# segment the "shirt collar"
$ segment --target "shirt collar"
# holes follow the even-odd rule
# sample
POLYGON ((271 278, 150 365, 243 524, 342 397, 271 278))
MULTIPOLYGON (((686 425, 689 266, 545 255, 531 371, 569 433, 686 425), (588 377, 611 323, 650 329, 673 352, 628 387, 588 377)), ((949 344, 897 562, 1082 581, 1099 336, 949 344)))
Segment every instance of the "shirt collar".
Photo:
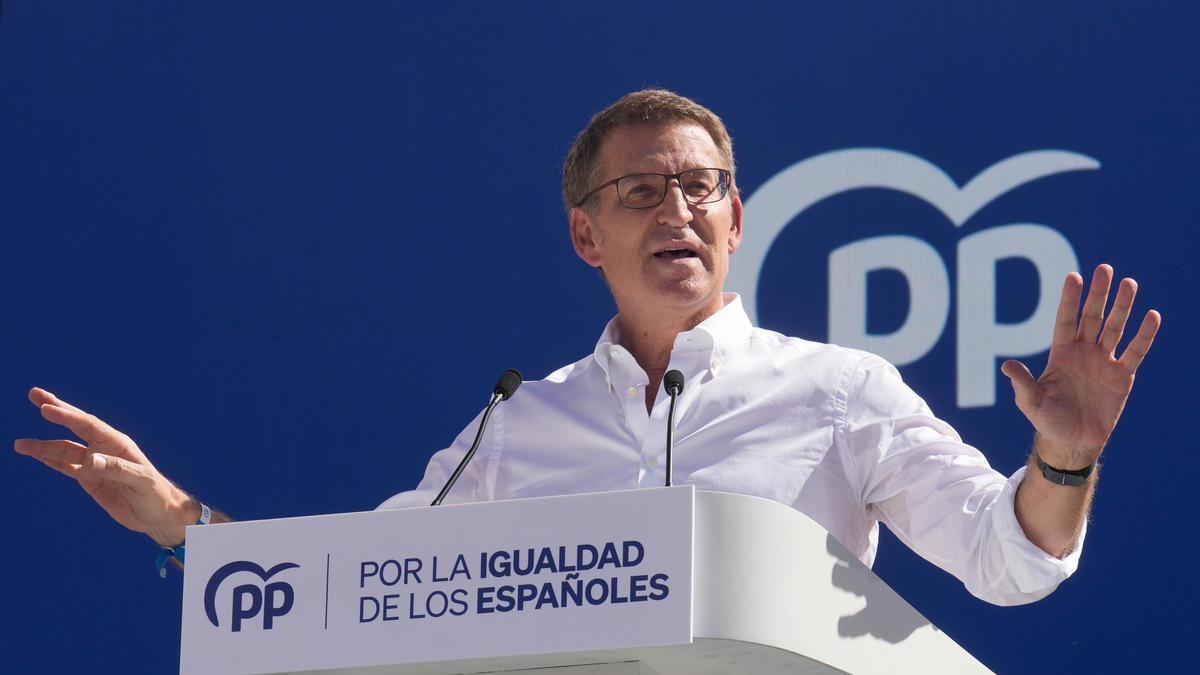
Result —
MULTIPOLYGON (((733 354, 751 332, 753 325, 745 312, 739 294, 727 291, 723 296, 724 306, 691 330, 679 333, 676 337, 672 351, 673 356, 686 353, 691 357, 708 356, 708 363, 714 374, 733 354)), ((611 383, 616 359, 626 360, 626 365, 633 362, 632 355, 619 344, 619 326, 617 317, 613 317, 607 324, 596 345, 593 356, 611 383)))

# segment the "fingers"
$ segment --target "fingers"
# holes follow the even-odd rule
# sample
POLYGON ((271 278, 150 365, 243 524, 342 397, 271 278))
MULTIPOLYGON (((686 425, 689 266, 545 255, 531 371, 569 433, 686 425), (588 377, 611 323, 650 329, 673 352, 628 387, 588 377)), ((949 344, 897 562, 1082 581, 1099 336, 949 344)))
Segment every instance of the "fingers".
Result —
POLYGON ((1150 310, 1144 318, 1137 334, 1126 348, 1120 360, 1127 370, 1132 373, 1136 371, 1144 359, 1153 343, 1156 334, 1161 324, 1161 316, 1156 310, 1150 310))
POLYGON ((87 485, 109 481, 113 481, 129 485, 143 485, 149 476, 147 468, 137 463, 113 456, 90 452, 87 447, 69 440, 57 440, 47 441, 32 439, 19 439, 13 443, 17 453, 32 457, 52 468, 87 485))
POLYGON ((87 453, 87 448, 77 443, 67 440, 45 441, 30 439, 19 439, 14 442, 14 450, 19 453, 34 458, 53 469, 70 477, 78 478, 79 465, 87 453))
POLYGON ((80 466, 78 479, 82 482, 93 482, 111 481, 133 486, 141 486, 145 484, 149 477, 144 467, 120 458, 93 452, 80 466))
POLYGON ((14 450, 20 454, 30 456, 43 461, 49 460, 79 465, 88 454, 88 449, 81 444, 68 440, 59 440, 47 441, 31 439, 19 439, 14 442, 14 450))
MULTIPOLYGON (((1138 288, 1136 281, 1130 278, 1123 279, 1119 285, 1113 306, 1105 319, 1107 299, 1113 277, 1113 268, 1106 263, 1096 267, 1076 328, 1075 315, 1082 288, 1082 279, 1072 272, 1065 280, 1053 331, 1052 346, 1075 341, 1095 342, 1103 351, 1112 357, 1123 335, 1138 288)), ((1126 350, 1122 360, 1131 371, 1135 370, 1148 350, 1161 321, 1160 314, 1152 311, 1146 316, 1138 335, 1126 350)))
POLYGON ((1095 269, 1087 297, 1084 304, 1076 339, 1095 342, 1099 333, 1103 320, 1106 303, 1113 275, 1113 268, 1106 264, 1101 264, 1095 269))
POLYGON ((34 387, 28 393, 28 398, 32 403, 40 408, 43 405, 49 404, 82 412, 80 409, 60 399, 52 393, 39 387, 34 387))
POLYGON ((1083 284, 1082 277, 1073 271, 1067 277, 1064 282, 1052 337, 1052 345, 1066 344, 1075 340, 1077 329, 1077 319, 1083 284))
POLYGON ((98 418, 73 407, 60 407, 51 403, 47 403, 40 406, 41 414, 47 421, 67 427, 78 436, 89 443, 112 439, 119 434, 98 418))
POLYGON ((1137 283, 1131 278, 1121 280, 1113 307, 1106 321, 1099 343, 1103 352, 1109 355, 1113 354, 1123 335, 1127 320, 1130 314, 1137 289, 1137 283))

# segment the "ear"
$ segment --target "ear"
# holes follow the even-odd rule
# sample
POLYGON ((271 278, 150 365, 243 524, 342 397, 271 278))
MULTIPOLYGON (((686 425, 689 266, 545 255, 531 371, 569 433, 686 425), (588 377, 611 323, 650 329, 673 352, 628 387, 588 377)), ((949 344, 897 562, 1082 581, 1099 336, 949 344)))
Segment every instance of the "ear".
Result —
POLYGON ((743 208, 742 203, 739 197, 733 196, 731 200, 732 221, 728 241, 728 253, 733 254, 739 246, 742 238, 743 216, 743 208))
POLYGON ((600 233, 595 219, 580 207, 573 207, 568 215, 571 238, 574 249, 578 256, 590 266, 598 268, 603 264, 602 256, 599 249, 600 233))

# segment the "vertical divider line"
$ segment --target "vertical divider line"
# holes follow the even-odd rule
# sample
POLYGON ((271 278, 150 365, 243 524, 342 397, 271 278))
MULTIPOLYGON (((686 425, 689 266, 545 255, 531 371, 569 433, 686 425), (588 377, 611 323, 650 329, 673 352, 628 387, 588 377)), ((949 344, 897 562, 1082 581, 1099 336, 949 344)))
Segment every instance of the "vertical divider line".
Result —
POLYGON ((325 605, 324 628, 326 631, 328 628, 328 616, 329 594, 329 583, 330 561, 330 555, 332 554, 327 553, 326 575, 325 582, 325 605))

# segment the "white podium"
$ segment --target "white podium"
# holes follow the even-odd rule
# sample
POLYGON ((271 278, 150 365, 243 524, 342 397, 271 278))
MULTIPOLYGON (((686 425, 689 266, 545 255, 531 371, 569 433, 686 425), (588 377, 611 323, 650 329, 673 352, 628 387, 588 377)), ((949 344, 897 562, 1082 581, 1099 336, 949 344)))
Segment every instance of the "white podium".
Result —
POLYGON ((189 527, 180 673, 251 673, 426 674, 535 672, 540 675, 792 674, 797 673, 972 673, 989 671, 934 627, 810 519, 783 505, 760 498, 694 490, 690 486, 189 527))

